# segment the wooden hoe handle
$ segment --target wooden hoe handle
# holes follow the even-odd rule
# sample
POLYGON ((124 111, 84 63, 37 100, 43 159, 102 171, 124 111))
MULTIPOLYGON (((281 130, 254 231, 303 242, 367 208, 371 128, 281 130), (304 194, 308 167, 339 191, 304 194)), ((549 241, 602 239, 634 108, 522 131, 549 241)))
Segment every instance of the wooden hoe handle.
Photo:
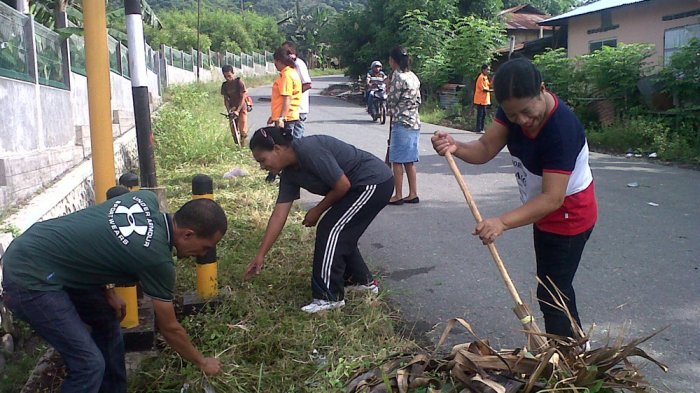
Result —
MULTIPOLYGON (((468 205, 477 223, 479 223, 483 221, 482 217, 471 194, 467 185, 453 157, 450 152, 446 152, 445 156, 452 171, 464 195, 468 205)), ((518 306, 522 306, 523 303, 509 275, 494 243, 487 244, 487 246, 510 293, 513 299, 518 306)))

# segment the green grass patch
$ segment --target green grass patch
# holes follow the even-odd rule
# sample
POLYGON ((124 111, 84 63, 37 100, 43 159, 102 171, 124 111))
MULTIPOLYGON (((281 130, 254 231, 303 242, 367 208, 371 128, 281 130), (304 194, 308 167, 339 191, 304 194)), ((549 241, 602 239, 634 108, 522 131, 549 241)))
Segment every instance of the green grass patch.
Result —
POLYGON ((641 153, 645 156, 650 153, 657 153, 658 158, 662 160, 682 164, 700 164, 700 150, 698 134, 700 130, 693 132, 692 130, 699 125, 691 123, 676 125, 672 121, 648 116, 638 116, 619 119, 614 123, 605 127, 591 128, 587 135, 590 144, 593 149, 614 153, 624 153, 630 150, 641 153))
MULTIPOLYGON (((338 392, 355 368, 377 363, 391 353, 414 347, 414 343, 400 338, 395 332, 399 320, 381 297, 358 294, 349 297, 345 308, 314 316, 303 313, 299 308, 311 301, 310 278, 315 229, 304 228, 301 223, 305 212, 293 209, 282 235, 268 255, 264 271, 252 282, 241 281, 245 269, 256 253, 277 195, 277 186, 264 182, 266 173, 259 168, 248 149, 240 150, 233 142, 224 117, 219 114, 223 107, 217 83, 175 87, 169 90, 166 104, 159 112, 154 124, 158 176, 160 184, 166 186, 170 210, 174 211, 190 198, 192 176, 200 172, 212 176, 215 184, 214 198, 228 211, 229 230, 218 248, 221 304, 208 312, 186 317, 182 322, 197 347, 207 356, 217 356, 223 363, 223 374, 206 380, 197 368, 183 360, 167 345, 156 357, 145 359, 130 381, 129 391, 148 392, 178 391, 187 381, 191 391, 202 391, 203 384, 208 383, 219 392, 338 392), (223 180, 222 174, 238 166, 248 172, 248 176, 223 180)), ((190 292, 196 288, 195 266, 192 260, 178 261, 178 293, 190 292)))
POLYGON ((46 351, 47 347, 43 340, 33 334, 29 325, 17 319, 14 323, 13 336, 15 340, 15 351, 10 354, 5 352, 6 367, 0 375, 0 393, 16 393, 21 391, 25 384, 29 375, 42 355, 46 351))
POLYGON ((432 100, 428 99, 425 104, 420 107, 420 117, 422 122, 434 124, 441 124, 442 121, 447 118, 447 110, 440 108, 436 100, 432 100))
POLYGON ((314 77, 315 76, 337 75, 345 75, 346 69, 341 69, 327 68, 323 69, 319 68, 309 69, 310 76, 314 77))

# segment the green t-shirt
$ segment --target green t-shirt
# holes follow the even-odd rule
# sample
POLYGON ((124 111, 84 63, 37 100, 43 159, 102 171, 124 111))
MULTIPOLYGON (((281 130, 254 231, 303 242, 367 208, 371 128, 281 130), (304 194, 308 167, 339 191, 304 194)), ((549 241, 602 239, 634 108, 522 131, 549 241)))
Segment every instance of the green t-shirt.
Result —
POLYGON ((172 254, 172 223, 167 215, 160 212, 156 195, 148 190, 128 193, 68 215, 34 224, 27 231, 12 242, 3 257, 4 273, 8 279, 28 289, 42 291, 60 290, 64 287, 82 289, 108 284, 126 284, 140 281, 144 292, 151 297, 163 300, 172 300, 175 283, 175 267, 172 254))

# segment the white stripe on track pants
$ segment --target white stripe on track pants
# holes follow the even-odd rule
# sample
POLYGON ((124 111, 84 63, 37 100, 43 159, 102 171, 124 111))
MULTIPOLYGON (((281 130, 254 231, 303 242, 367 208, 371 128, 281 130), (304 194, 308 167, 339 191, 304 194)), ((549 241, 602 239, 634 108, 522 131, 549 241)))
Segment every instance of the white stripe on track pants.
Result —
POLYGON ((342 300, 344 296, 344 285, 367 284, 373 280, 372 275, 360 253, 357 246, 358 240, 376 216, 387 204, 393 192, 393 177, 381 184, 354 187, 339 201, 334 204, 326 213, 320 221, 317 228, 313 263, 312 290, 313 298, 334 301, 342 300))

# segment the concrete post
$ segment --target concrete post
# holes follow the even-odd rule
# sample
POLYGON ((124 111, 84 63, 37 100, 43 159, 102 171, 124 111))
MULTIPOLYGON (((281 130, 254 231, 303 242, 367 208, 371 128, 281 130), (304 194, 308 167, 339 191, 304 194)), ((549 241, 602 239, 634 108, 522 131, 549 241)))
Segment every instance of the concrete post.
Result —
POLYGON ((28 68, 28 72, 33 81, 38 84, 39 81, 38 76, 38 68, 36 47, 34 21, 33 15, 29 14, 24 27, 25 49, 28 68))
MULTIPOLYGON (((62 60, 63 81, 68 90, 72 89, 71 88, 71 82, 70 49, 69 51, 70 39, 66 38, 61 41, 60 48, 62 60)), ((68 27, 68 21, 66 12, 56 12, 55 16, 56 22, 56 27, 61 28, 68 27)))
POLYGON ((27 0, 17 0, 16 3, 16 7, 17 11, 18 11, 25 14, 29 14, 30 12, 29 5, 29 1, 27 0))
POLYGON ((129 49, 129 60, 136 133, 137 137, 137 143, 142 186, 148 188, 157 187, 157 183, 154 150, 152 142, 153 138, 151 123, 151 117, 148 90, 148 79, 145 61, 145 45, 140 0, 124 0, 129 49))

